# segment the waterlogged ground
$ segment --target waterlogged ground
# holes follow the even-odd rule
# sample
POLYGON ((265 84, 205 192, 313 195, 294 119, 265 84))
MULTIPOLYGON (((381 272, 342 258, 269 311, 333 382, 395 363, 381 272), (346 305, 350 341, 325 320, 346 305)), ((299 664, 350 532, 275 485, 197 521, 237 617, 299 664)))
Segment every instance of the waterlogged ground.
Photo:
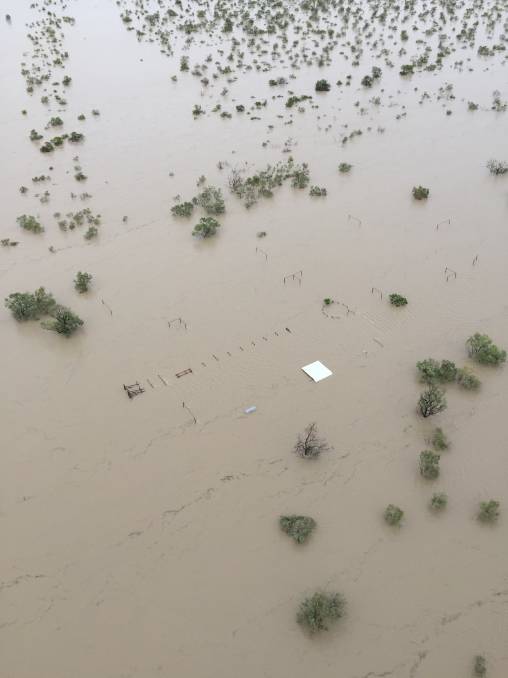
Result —
POLYGON ((428 420, 417 416, 417 361, 430 356, 469 365, 464 341, 475 331, 488 333, 500 346, 508 346, 508 304, 506 296, 508 176, 488 174, 488 159, 508 160, 508 120, 505 51, 506 3, 303 3, 192 3, 79 0, 3 4, 0 30, 2 239, 20 243, 0 248, 0 296, 44 287, 85 321, 70 339, 41 328, 39 321, 17 322, 6 308, 0 313, 2 386, 1 507, 2 542, 0 628, 2 675, 8 678, 142 678, 184 676, 190 678, 331 677, 459 678, 472 676, 474 655, 485 655, 489 678, 508 676, 508 550, 506 425, 508 371, 474 366, 482 385, 477 393, 447 386, 448 409, 428 420), (233 170, 245 177, 290 158, 308 165, 310 184, 298 190, 288 181, 248 209, 228 187, 233 170), (200 176, 222 190, 226 207, 216 236, 203 240, 191 235, 202 208, 188 219, 172 217, 171 207, 196 195, 200 176), (310 638, 295 622, 300 600, 320 589, 344 594, 348 613, 327 632, 310 638), (418 456, 436 425, 452 440, 437 480, 425 481, 418 472, 418 456), (297 434, 313 420, 333 448, 313 462, 291 453, 297 434), (312 515, 318 526, 306 545, 293 544, 278 528, 279 514, 312 515), (63 231, 57 222, 84 208, 101 215, 96 238, 84 239, 88 224, 63 231), (499 499, 502 515, 492 527, 476 521, 478 502, 499 499), (299 368, 319 358, 335 373, 319 385, 309 381, 299 368), (43 142, 75 130, 85 138, 41 154, 43 142), (403 526, 394 530, 382 520, 389 502, 404 508, 403 526), (15 221, 22 214, 38 216, 44 233, 24 232, 15 221), (429 498, 439 490, 448 493, 448 508, 439 515, 428 511, 429 498), (94 275, 89 293, 78 294, 72 283, 78 270, 94 275), (408 297, 409 305, 396 310, 386 298, 393 291, 408 297), (122 386, 139 381, 146 391, 129 401, 122 386), (410 191, 419 184, 430 189, 429 200, 415 201, 410 191), (383 72, 368 88, 360 83, 374 65, 383 72), (324 78, 331 84, 330 92, 314 92, 315 81, 324 78), (310 185, 327 188, 327 197, 309 197, 310 185), (63 127, 44 129, 55 115, 63 119, 63 127), (414 75, 399 76, 403 64, 414 64, 414 75), (289 96, 312 96, 287 108, 289 96), (341 162, 354 166, 348 174, 337 171, 341 162), (189 71, 181 71, 181 57, 188 57, 189 71), (32 128, 44 138, 30 142, 32 128))

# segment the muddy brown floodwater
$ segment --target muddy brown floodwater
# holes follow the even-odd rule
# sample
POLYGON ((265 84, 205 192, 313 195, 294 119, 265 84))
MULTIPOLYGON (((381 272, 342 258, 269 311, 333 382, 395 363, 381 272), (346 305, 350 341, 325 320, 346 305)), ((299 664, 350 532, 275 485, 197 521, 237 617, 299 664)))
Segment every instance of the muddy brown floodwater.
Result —
MULTIPOLYGON (((220 41, 196 37, 188 52, 162 55, 159 46, 125 29, 119 13, 132 2, 79 1, 47 6, 76 20, 65 27, 66 71, 73 77, 65 106, 40 104, 41 88, 27 95, 19 64, 30 61, 29 24, 43 15, 27 2, 3 2, 0 23, 1 237, 19 241, 19 246, 0 248, 0 297, 44 286, 86 321, 70 340, 42 329, 38 322, 17 323, 6 308, 0 312, 2 394, 0 623, 1 675, 7 678, 281 678, 470 677, 474 654, 486 656, 489 678, 508 677, 508 543, 507 368, 474 367, 483 384, 478 393, 447 387, 448 409, 426 421, 415 414, 419 392, 414 363, 429 356, 468 363, 464 340, 477 330, 508 346, 508 177, 488 174, 487 159, 508 160, 508 113, 490 110, 493 90, 508 98, 504 55, 481 60, 475 51, 458 51, 439 71, 420 72, 408 80, 383 65, 382 83, 367 91, 359 85, 373 58, 367 49, 359 68, 344 63, 337 47, 329 66, 303 65, 283 90, 268 87, 269 77, 291 74, 289 60, 268 72, 239 70, 230 84, 223 75, 208 88, 178 68, 181 54, 189 54, 191 67, 221 47, 220 41), (297 162, 308 162, 312 183, 328 190, 323 199, 285 185, 248 210, 228 189, 229 171, 246 163, 252 172, 287 158, 287 146, 297 162), (192 237, 192 220, 172 218, 173 196, 192 197, 201 174, 224 192, 226 207, 217 236, 204 241, 192 237), (347 598, 347 615, 325 633, 309 638, 295 621, 301 599, 319 589, 341 592, 347 598), (31 128, 42 131, 52 114, 86 136, 84 143, 43 155, 28 138, 31 128), (418 455, 437 424, 453 442, 442 455, 440 479, 426 482, 418 473, 418 455), (102 215, 99 237, 88 242, 79 231, 61 232, 53 215, 87 207, 102 215), (291 453, 297 434, 313 420, 333 448, 312 462, 291 453), (306 545, 293 544, 278 528, 278 516, 293 513, 313 516, 318 527, 306 545), (477 503, 493 498, 501 502, 501 517, 493 527, 477 523, 477 503), (22 232, 15 220, 22 213, 39 215, 46 231, 40 235, 22 232), (320 359, 334 375, 315 385, 300 368, 320 359), (250 106, 254 99, 269 100, 256 121, 234 113, 237 102, 250 106), (385 525, 382 511, 393 502, 406 511, 400 530, 385 525), (289 90, 315 97, 301 112, 284 108, 289 90), (78 269, 94 274, 90 292, 79 296, 71 283, 78 269), (439 515, 428 511, 429 498, 437 490, 448 493, 449 507, 439 515), (390 291, 406 295, 409 305, 397 310, 386 301, 390 291), (146 391, 129 401, 122 386, 139 381, 146 391), (431 189, 428 201, 414 201, 410 189, 420 184, 431 189), (88 178, 81 186, 74 180, 74 155, 88 178), (318 77, 332 82, 330 93, 313 92, 318 77), (445 84, 453 83, 454 99, 437 99, 445 84), (352 86, 338 89, 334 82, 353 72, 352 86), (219 99, 232 119, 211 113, 219 99), (364 133, 343 145, 342 138, 359 127, 364 133), (324 297, 336 299, 327 315, 321 311, 324 297), (340 161, 354 165, 349 175, 337 172, 340 161), (38 186, 30 178, 43 173, 52 178, 38 186), (201 103, 206 113, 193 119, 193 105, 201 103), (302 279, 282 279, 299 270, 302 279), (92 198, 70 197, 86 190, 92 198)), ((508 15, 502 2, 499 32, 508 15)))

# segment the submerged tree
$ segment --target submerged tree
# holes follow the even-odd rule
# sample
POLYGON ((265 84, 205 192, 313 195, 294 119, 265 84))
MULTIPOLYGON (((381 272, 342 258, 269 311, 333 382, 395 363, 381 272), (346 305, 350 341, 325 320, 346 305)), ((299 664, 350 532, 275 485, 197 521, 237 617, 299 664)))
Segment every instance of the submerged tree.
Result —
POLYGON ((429 503, 430 508, 435 511, 440 511, 445 509, 447 505, 448 501, 448 497, 447 497, 446 493, 443 492, 439 493, 434 493, 429 503))
POLYGON ((43 287, 39 287, 33 294, 28 292, 22 293, 12 293, 5 301, 5 305, 12 313, 16 320, 20 321, 31 320, 37 320, 44 315, 50 314, 56 308, 56 303, 51 293, 47 293, 43 287))
POLYGON ((318 436, 316 423, 311 423, 305 430, 303 434, 299 435, 296 443, 293 449, 294 452, 303 458, 317 458, 321 453, 329 450, 329 446, 326 441, 318 436))
POLYGON ((328 630, 328 624, 344 616, 346 603, 345 599, 340 593, 334 593, 316 592, 310 597, 304 599, 299 608, 297 615, 297 622, 311 633, 328 630))
POLYGON ((422 186, 417 186, 413 187, 412 192, 413 197, 417 200, 422 200, 427 199, 430 193, 430 189, 426 188, 422 186))
POLYGON ((500 514, 499 507, 500 509, 500 503, 495 500, 488 500, 490 501, 480 503, 479 511, 477 516, 479 521, 484 522, 492 523, 497 520, 500 514))
POLYGON ((397 307, 399 307, 407 305, 408 301, 405 297, 397 293, 393 293, 389 295, 389 299, 391 304, 397 307))

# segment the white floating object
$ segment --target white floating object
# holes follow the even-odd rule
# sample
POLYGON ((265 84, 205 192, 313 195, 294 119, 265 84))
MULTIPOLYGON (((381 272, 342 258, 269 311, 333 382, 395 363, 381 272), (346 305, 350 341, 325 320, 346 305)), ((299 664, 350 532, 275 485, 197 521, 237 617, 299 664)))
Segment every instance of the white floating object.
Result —
POLYGON ((303 367, 302 366, 302 370, 316 382, 318 382, 334 374, 324 365, 320 361, 316 361, 312 363, 303 367))
POLYGON ((244 411, 245 414, 250 414, 256 412, 256 406, 251 406, 247 408, 244 411))

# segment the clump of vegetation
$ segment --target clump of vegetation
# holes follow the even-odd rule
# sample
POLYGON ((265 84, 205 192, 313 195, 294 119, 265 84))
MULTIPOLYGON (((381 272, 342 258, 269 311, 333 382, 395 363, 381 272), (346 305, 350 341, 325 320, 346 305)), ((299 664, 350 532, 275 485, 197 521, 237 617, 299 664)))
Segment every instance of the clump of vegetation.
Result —
POLYGON ((323 300, 323 304, 327 306, 332 304, 333 303, 333 299, 331 298, 324 298, 323 300))
POLYGON ((500 503, 495 500, 488 500, 490 501, 480 503, 479 511, 477 517, 482 522, 491 523, 496 522, 500 514, 500 503))
POLYGON ((431 440, 432 445, 435 449, 440 451, 448 449, 450 444, 447 437, 441 428, 437 427, 434 431, 432 435, 431 440))
POLYGON ((330 594, 323 592, 316 592, 312 596, 305 599, 300 605, 297 615, 297 622, 311 633, 328 630, 328 624, 342 617, 345 612, 346 601, 342 595, 337 593, 330 594))
POLYGON ((474 676, 478 677, 482 677, 486 675, 487 671, 486 664, 486 660, 484 656, 480 655, 475 655, 473 663, 473 670, 474 676))
POLYGON ((309 193, 310 196, 317 197, 325 197, 327 194, 327 189, 322 187, 316 186, 311 186, 309 193))
POLYGON ((425 383, 432 384, 438 382, 454 382, 457 376, 457 370, 456 366, 452 361, 446 360, 442 360, 440 363, 434 359, 429 358, 417 363, 417 368, 419 372, 420 380, 425 383))
POLYGON ((361 83, 363 87, 370 88, 374 84, 374 80, 371 75, 366 75, 362 78, 361 83))
POLYGON ((96 237, 97 237, 99 232, 97 226, 93 225, 88 228, 83 237, 87 240, 90 240, 96 237))
POLYGON ((225 205, 222 191, 218 188, 212 186, 208 186, 199 194, 194 198, 194 202, 202 207, 208 214, 215 215, 219 215, 225 213, 225 205))
POLYGON ((448 498, 446 493, 443 492, 439 493, 434 493, 429 503, 430 508, 435 511, 440 511, 446 508, 448 502, 448 498))
POLYGON ((506 361, 506 351, 497 347, 487 335, 478 333, 474 333, 466 342, 466 344, 470 357, 481 364, 498 365, 506 361))
POLYGON ((331 87, 330 83, 326 80, 325 79, 321 79, 316 82, 315 87, 315 91, 320 92, 327 92, 329 91, 331 87))
POLYGON ((413 75, 414 73, 414 65, 412 64, 405 64, 401 66, 400 71, 400 75, 402 76, 413 75))
POLYGON ((38 234, 43 232, 44 229, 40 222, 34 216, 30 215, 21 215, 16 220, 19 226, 25 230, 38 234))
POLYGON ((389 299, 391 304, 397 307, 405 306, 408 303, 407 298, 397 293, 393 293, 389 295, 389 299))
POLYGON ((384 512, 384 518, 387 523, 392 526, 398 526, 403 518, 404 512, 401 508, 393 504, 389 504, 386 508, 384 512))
POLYGON ((45 143, 41 145, 40 150, 41 153, 48 153, 53 151, 54 149, 54 147, 52 143, 48 141, 45 142, 45 143))
POLYGON ((40 134, 34 129, 32 129, 30 133, 30 140, 35 141, 37 141, 43 138, 44 137, 40 134))
POLYGON ((508 173, 508 163, 498 160, 492 159, 487 162, 487 167, 490 173, 494 175, 502 175, 508 173))
POLYGON ((15 319, 19 321, 33 320, 37 320, 44 315, 52 313, 57 306, 52 294, 46 292, 44 287, 39 287, 33 294, 28 292, 22 293, 12 293, 5 300, 5 305, 12 313, 15 319))
POLYGON ((330 450, 328 443, 318 435, 317 428, 317 424, 314 422, 307 426, 303 434, 299 435, 293 449, 294 452, 301 457, 309 459, 318 457, 323 452, 330 450))
POLYGON ((352 165, 348 163, 343 162, 339 164, 338 169, 340 173, 349 173, 351 170, 353 166, 352 165))
POLYGON ((62 306, 57 306, 54 316, 52 320, 43 322, 42 325, 45 329, 51 330, 63 335, 66 337, 70 337, 78 328, 84 324, 83 320, 69 309, 62 306))
POLYGON ((412 188, 412 193, 413 197, 417 200, 423 200, 428 198, 431 190, 422 186, 416 186, 412 188))
POLYGON ((173 216, 180 217, 184 217, 188 218, 191 216, 194 209, 194 202, 184 201, 186 202, 179 203, 175 205, 171 208, 171 212, 173 216))
POLYGON ((459 385, 467 390, 477 390, 481 386, 481 382, 477 376, 471 371, 466 367, 457 370, 456 380, 459 385))
POLYGON ((287 516, 280 516, 279 523, 281 530, 294 539, 298 543, 304 543, 316 527, 316 523, 313 518, 305 516, 291 515, 287 516))
POLYGON ((93 277, 90 273, 84 272, 79 271, 76 275, 74 282, 75 289, 80 293, 84 293, 88 291, 90 283, 93 277))
POLYGON ((64 123, 62 119, 58 116, 54 117, 52 117, 49 121, 47 127, 59 127, 63 125, 64 123))
POLYGON ((217 230, 220 226, 220 224, 215 218, 206 216, 208 217, 202 217, 199 222, 195 226, 193 230, 193 235, 202 237, 203 238, 207 238, 212 236, 216 234, 217 230))
POLYGON ((68 137, 68 141, 75 143, 81 142, 84 138, 84 134, 73 131, 73 133, 72 131, 68 137))
POLYGON ((301 165, 296 165, 291 157, 285 162, 280 162, 275 165, 268 165, 266 169, 244 178, 238 170, 234 170, 230 176, 229 181, 230 190, 242 200, 247 208, 253 206, 261 198, 269 198, 273 197, 275 188, 282 186, 285 181, 291 179, 293 187, 304 188, 310 182, 308 166, 305 163, 301 165))
POLYGON ((421 414, 425 418, 436 414, 442 411, 446 408, 447 404, 444 391, 432 383, 429 388, 421 394, 418 403, 421 414))
POLYGON ((440 455, 430 450, 425 450, 420 453, 420 459, 419 464, 420 472, 423 477, 427 479, 434 479, 438 477, 440 469, 439 468, 440 455))

